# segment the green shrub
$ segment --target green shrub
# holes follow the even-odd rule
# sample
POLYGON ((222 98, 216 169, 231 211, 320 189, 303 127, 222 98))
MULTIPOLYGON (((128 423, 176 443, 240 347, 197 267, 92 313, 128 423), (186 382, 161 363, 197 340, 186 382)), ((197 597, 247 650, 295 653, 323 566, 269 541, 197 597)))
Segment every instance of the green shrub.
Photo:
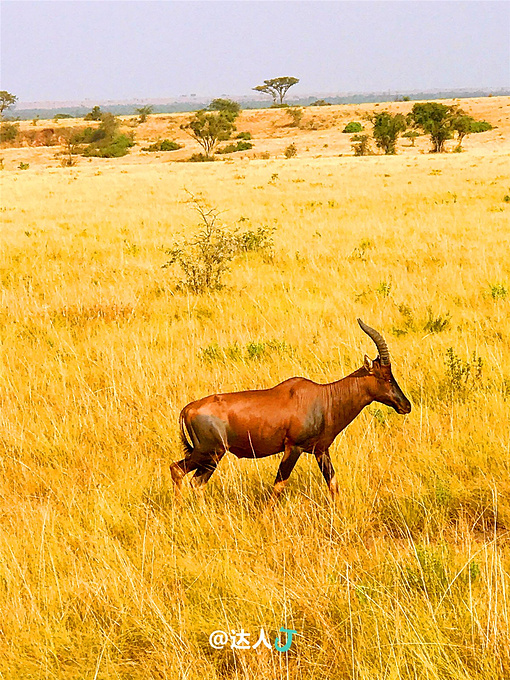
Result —
POLYGON ((21 162, 20 163, 17 169, 24 170, 29 169, 29 163, 21 162))
POLYGON ((274 230, 266 226, 260 227, 255 231, 240 232, 225 228, 218 224, 219 212, 208 206, 203 202, 192 196, 190 201, 193 207, 200 217, 199 230, 191 237, 165 251, 171 258, 162 266, 167 267, 178 263, 184 276, 178 283, 178 288, 185 289, 197 294, 201 294, 211 291, 220 290, 224 287, 223 278, 229 272, 232 261, 240 252, 270 250, 273 245, 272 234, 274 230))
POLYGON ((70 119, 74 117, 70 114, 64 113, 57 113, 56 115, 55 113, 53 120, 56 121, 63 119, 70 119))
POLYGON ((363 131, 363 127, 361 123, 359 122, 351 121, 346 125, 342 131, 344 133, 357 133, 363 131))
POLYGON ((97 157, 106 158, 121 157, 127 154, 134 143, 131 138, 124 134, 121 134, 114 136, 110 143, 103 145, 94 146, 92 145, 85 149, 83 155, 89 157, 97 157))
POLYGON ((427 319, 424 325, 424 331, 432 333, 437 333, 441 332, 446 329, 450 326, 450 314, 442 315, 435 316, 433 312, 431 307, 427 307, 427 319))
POLYGON ((505 299, 508 294, 508 288, 504 284, 498 283, 496 284, 489 284, 489 293, 490 297, 494 300, 505 299))
POLYGON ((252 136, 250 132, 246 131, 245 132, 241 132, 236 135, 236 139, 249 140, 253 139, 252 138, 252 136))
POLYGON ((173 141, 166 139, 155 142, 147 147, 143 147, 142 150, 150 152, 171 151, 177 150, 183 148, 183 145, 173 141))
POLYGON ((19 125, 7 122, 2 122, 0 126, 0 142, 11 142, 15 141, 19 131, 19 125))
POLYGON ((225 154, 242 151, 248 150, 253 148, 253 144, 247 141, 240 140, 235 144, 230 144, 224 147, 217 150, 217 154, 225 154))
POLYGON ((469 360, 464 360, 458 356, 451 346, 447 350, 445 359, 446 377, 443 385, 446 389, 449 395, 464 399, 466 398, 468 393, 474 389, 481 377, 483 366, 483 361, 481 357, 477 356, 474 350, 469 360))
POLYGON ((187 160, 190 162, 211 162, 215 160, 213 156, 209 156, 202 153, 193 153, 187 160))
POLYGON ((274 244, 273 239, 274 227, 262 226, 254 230, 247 230, 239 234, 237 238, 237 244, 238 250, 242 252, 257 251, 268 251, 272 250, 274 244))

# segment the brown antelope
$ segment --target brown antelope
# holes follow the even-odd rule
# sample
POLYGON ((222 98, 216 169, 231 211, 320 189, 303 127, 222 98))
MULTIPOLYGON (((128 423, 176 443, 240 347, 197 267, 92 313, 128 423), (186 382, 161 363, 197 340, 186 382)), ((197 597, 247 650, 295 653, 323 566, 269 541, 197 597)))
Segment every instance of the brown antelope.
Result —
POLYGON ((224 454, 229 451, 239 458, 260 458, 284 452, 276 477, 272 498, 273 503, 284 488, 297 461, 303 451, 314 454, 333 498, 338 494, 338 487, 328 449, 336 437, 369 403, 377 401, 392 407, 401 415, 411 412, 411 404, 400 388, 392 374, 389 351, 382 335, 358 319, 359 326, 375 342, 379 355, 373 362, 365 355, 363 366, 343 379, 327 384, 319 384, 302 377, 293 377, 269 389, 245 391, 207 396, 184 407, 180 415, 180 429, 185 458, 171 465, 172 478, 179 490, 184 475, 195 470, 193 485, 199 487, 208 481, 224 454))

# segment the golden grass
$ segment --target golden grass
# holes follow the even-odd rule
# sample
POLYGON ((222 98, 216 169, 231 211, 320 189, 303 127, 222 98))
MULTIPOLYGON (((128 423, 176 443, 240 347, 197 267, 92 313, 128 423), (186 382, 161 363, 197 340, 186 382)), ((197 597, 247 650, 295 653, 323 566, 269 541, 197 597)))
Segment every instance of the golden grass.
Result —
POLYGON ((139 165, 114 161, 75 167, 2 173, 1 289, 0 666, 2 678, 328 679, 351 678, 490 679, 509 677, 510 377, 510 247, 507 154, 494 152, 449 155, 240 161, 236 163, 139 165), (263 522, 260 511, 277 469, 278 456, 255 462, 226 457, 199 499, 187 488, 182 507, 176 506, 168 466, 181 457, 177 433, 178 411, 189 401, 209 393, 270 386, 297 373, 322 382, 338 379, 361 365, 364 351, 374 357, 374 347, 354 322, 358 315, 387 337, 397 379, 414 406, 407 418, 374 403, 338 437, 331 454, 342 489, 338 506, 333 508, 314 460, 304 454, 273 517, 263 522), (189 234, 197 221, 187 202, 185 187, 222 211, 227 226, 276 226, 273 260, 251 252, 234 262, 226 290, 200 297, 176 291, 179 269, 164 269, 165 251, 179 233, 189 234), (272 640, 282 625, 299 631, 290 652, 213 650, 207 640, 213 629, 246 629, 255 640, 262 625, 272 640), (470 373, 460 386, 446 360, 448 347, 470 373), (215 344, 222 350, 237 344, 237 357, 202 351, 215 344), (251 359, 246 348, 254 341, 266 349, 251 359), (481 376, 474 375, 477 357, 483 360, 481 376))

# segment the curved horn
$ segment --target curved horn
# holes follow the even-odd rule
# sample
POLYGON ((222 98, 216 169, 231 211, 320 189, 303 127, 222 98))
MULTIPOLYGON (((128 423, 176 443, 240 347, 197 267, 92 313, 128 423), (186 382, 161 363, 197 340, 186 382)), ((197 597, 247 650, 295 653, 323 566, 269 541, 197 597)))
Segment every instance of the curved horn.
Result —
POLYGON ((381 362, 381 365, 390 365, 391 361, 389 351, 386 342, 381 334, 372 328, 365 324, 362 320, 358 318, 357 320, 362 330, 372 339, 376 346, 378 350, 381 362))

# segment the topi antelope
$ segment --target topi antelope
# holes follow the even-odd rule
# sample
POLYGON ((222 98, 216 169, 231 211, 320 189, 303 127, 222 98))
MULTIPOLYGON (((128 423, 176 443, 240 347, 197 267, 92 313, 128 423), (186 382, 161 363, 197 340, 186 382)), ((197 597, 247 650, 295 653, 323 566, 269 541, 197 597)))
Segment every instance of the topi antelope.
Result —
POLYGON ((303 451, 314 454, 333 498, 338 495, 338 487, 328 449, 336 437, 369 403, 377 401, 392 407, 400 414, 408 414, 411 410, 411 404, 393 377, 388 347, 382 335, 358 319, 359 326, 375 342, 379 355, 373 362, 365 355, 363 367, 342 379, 328 384, 319 384, 301 377, 293 377, 269 389, 245 391, 207 396, 184 407, 180 415, 181 440, 185 450, 185 458, 171 465, 172 478, 179 490, 184 475, 195 470, 193 485, 199 487, 208 481, 224 454, 229 451, 239 458, 260 458, 284 452, 276 477, 271 502, 275 501, 283 490, 296 463, 303 451))

